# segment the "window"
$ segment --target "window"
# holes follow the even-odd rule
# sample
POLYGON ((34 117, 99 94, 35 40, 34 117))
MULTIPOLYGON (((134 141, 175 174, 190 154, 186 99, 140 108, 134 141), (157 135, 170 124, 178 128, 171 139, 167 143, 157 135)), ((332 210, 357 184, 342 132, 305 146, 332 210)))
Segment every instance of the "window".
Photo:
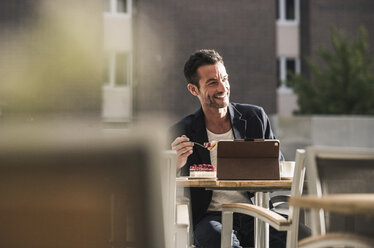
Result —
POLYGON ((278 87, 285 84, 285 82, 290 79, 290 73, 300 74, 300 60, 299 58, 279 57, 277 61, 277 69, 278 87))
POLYGON ((277 12, 276 14, 278 23, 279 22, 288 23, 298 23, 299 21, 299 0, 276 0, 277 12))
POLYGON ((103 74, 102 72, 103 79, 102 79, 104 83, 105 84, 109 84, 109 83, 111 80, 111 75, 110 71, 111 67, 111 58, 110 56, 106 56, 104 57, 103 68, 103 74))
POLYGON ((121 52, 119 53, 114 53, 107 56, 104 63, 103 78, 104 84, 113 87, 123 87, 130 86, 132 81, 132 59, 130 53, 125 53, 121 52))
POLYGON ((127 13, 127 2, 129 1, 125 0, 116 0, 117 2, 117 12, 120 13, 127 13))
POLYGON ((131 71, 130 62, 130 55, 127 53, 117 53, 115 56, 115 78, 114 85, 117 86, 128 86, 130 83, 130 74, 131 76, 130 69, 131 71))
POLYGON ((131 14, 132 0, 104 0, 104 12, 115 14, 131 14))
POLYGON ((284 0, 286 1, 285 10, 286 10, 285 14, 286 20, 295 20, 296 13, 295 12, 295 1, 297 0, 284 0))

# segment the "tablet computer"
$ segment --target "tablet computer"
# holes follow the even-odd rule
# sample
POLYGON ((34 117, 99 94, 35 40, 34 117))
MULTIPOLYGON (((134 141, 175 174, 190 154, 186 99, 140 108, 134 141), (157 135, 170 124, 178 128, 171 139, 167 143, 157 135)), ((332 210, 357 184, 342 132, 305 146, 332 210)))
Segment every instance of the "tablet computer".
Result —
POLYGON ((279 152, 280 144, 279 140, 269 139, 255 139, 252 140, 219 141, 217 147, 217 178, 221 180, 280 180, 279 161, 279 152))

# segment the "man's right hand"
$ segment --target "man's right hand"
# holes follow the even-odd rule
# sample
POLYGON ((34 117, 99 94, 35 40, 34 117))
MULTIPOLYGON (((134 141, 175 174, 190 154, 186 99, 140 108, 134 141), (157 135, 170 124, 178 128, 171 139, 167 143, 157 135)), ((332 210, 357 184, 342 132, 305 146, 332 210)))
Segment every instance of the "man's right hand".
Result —
POLYGON ((187 136, 183 135, 180 137, 178 137, 172 142, 171 147, 172 145, 172 150, 175 150, 177 153, 177 162, 176 160, 178 170, 182 168, 186 163, 187 162, 187 158, 193 153, 193 148, 194 144, 191 142, 189 142, 189 138, 187 136))

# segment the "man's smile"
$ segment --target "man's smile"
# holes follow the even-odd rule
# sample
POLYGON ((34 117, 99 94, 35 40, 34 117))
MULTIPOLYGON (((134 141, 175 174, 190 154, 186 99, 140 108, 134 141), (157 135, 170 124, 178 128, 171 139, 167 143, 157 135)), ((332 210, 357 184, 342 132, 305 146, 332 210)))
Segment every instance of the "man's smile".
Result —
POLYGON ((224 93, 222 94, 214 95, 214 98, 222 99, 226 97, 228 97, 228 93, 224 93))

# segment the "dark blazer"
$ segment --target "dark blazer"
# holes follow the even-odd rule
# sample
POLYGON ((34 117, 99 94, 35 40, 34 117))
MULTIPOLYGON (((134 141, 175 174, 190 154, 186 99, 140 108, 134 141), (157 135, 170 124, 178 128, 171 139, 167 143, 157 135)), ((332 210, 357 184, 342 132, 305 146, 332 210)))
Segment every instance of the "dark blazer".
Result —
MULTIPOLYGON (((236 139, 254 138, 271 139, 275 139, 270 124, 268 117, 263 109, 258 106, 246 104, 230 103, 228 107, 228 111, 230 116, 230 120, 235 140, 236 139)), ((208 141, 203 110, 200 108, 199 110, 183 119, 171 127, 171 137, 174 139, 184 134, 192 141, 203 143, 208 141)), ((190 191, 193 221, 194 228, 206 213, 212 198, 212 191, 201 188, 191 188, 190 191)), ((208 150, 195 145, 192 153, 188 158, 186 165, 181 170, 181 175, 185 176, 189 176, 189 166, 195 164, 210 164, 210 154, 208 150)), ((279 156, 283 161, 283 155, 279 156)))

